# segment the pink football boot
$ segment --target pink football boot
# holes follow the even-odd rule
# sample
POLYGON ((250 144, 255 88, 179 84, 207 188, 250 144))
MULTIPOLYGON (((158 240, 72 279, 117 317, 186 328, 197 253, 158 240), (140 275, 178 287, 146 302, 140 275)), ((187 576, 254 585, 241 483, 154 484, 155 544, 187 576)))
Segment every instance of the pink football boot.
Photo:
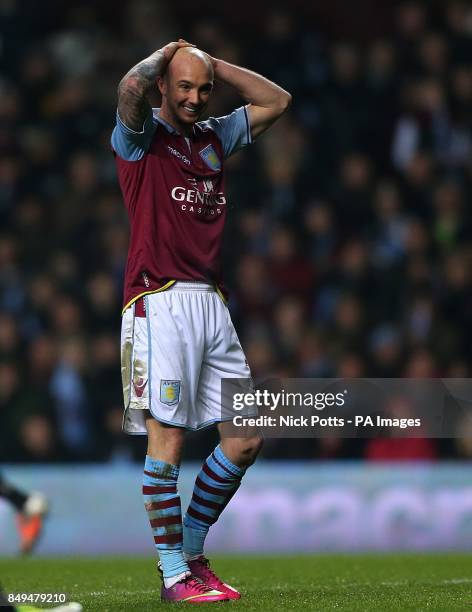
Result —
POLYGON ((202 555, 194 560, 188 561, 189 568, 193 575, 197 577, 209 587, 225 594, 228 599, 235 600, 241 597, 240 593, 235 589, 222 581, 213 571, 210 567, 210 564, 208 559, 202 555))
POLYGON ((184 578, 172 586, 167 588, 162 584, 161 595, 162 602, 183 602, 195 604, 200 603, 208 603, 222 601, 227 601, 229 598, 225 593, 218 591, 207 585, 193 575, 189 575, 184 578))

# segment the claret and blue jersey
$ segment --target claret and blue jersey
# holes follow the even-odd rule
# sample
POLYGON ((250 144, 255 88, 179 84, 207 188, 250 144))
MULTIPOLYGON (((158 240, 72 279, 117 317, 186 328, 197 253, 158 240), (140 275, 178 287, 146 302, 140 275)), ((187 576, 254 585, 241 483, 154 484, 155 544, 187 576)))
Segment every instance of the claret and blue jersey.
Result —
POLYGON ((152 109, 140 133, 126 127, 118 116, 111 140, 117 166, 118 176, 130 222, 130 242, 125 278, 124 310, 141 296, 167 288, 177 280, 199 280, 209 282, 221 288, 222 280, 220 252, 227 207, 224 176, 224 159, 252 141, 246 107, 240 107, 225 117, 213 118, 194 124, 192 136, 186 137, 179 133, 159 116, 159 109, 152 109))

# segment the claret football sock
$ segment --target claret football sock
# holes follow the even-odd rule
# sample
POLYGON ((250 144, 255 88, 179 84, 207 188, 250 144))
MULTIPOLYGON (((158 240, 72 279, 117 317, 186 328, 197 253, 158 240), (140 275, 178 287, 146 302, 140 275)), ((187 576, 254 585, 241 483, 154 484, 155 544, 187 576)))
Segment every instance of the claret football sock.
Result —
POLYGON ((143 480, 143 494, 145 506, 153 533, 156 548, 158 552, 162 571, 166 586, 170 586, 171 580, 177 580, 179 576, 184 576, 190 570, 183 556, 182 545, 183 540, 182 529, 181 504, 180 497, 177 492, 177 483, 179 471, 179 466, 166 463, 146 456, 143 480))
POLYGON ((245 470, 233 464, 224 454, 219 444, 210 456, 205 461, 196 479, 192 498, 184 519, 184 549, 186 560, 194 559, 203 554, 204 542, 210 526, 216 522, 225 507, 233 496, 240 485, 245 470))

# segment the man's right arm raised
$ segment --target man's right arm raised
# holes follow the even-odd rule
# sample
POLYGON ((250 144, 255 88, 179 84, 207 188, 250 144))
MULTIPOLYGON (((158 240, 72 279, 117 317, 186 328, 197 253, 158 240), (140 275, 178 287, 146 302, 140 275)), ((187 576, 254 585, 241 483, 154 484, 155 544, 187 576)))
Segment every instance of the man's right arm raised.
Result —
POLYGON ((151 89, 156 86, 156 79, 163 74, 167 65, 179 47, 191 46, 185 41, 181 39, 176 42, 171 42, 134 66, 121 80, 118 87, 118 112, 120 120, 131 130, 138 132, 142 130, 144 122, 149 114, 150 106, 147 96, 151 89))
POLYGON ((155 131, 151 106, 148 100, 148 95, 155 86, 157 89, 157 78, 163 75, 169 62, 179 47, 190 46, 187 42, 181 40, 170 43, 137 64, 123 77, 118 86, 118 108, 116 125, 111 136, 111 144, 113 149, 122 159, 133 162, 142 159, 149 147, 155 131))

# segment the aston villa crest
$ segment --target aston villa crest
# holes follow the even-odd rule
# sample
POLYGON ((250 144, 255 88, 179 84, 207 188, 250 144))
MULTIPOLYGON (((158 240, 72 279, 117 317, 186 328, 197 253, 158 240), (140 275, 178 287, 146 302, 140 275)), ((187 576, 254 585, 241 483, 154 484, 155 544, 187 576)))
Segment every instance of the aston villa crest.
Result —
POLYGON ((161 380, 160 389, 160 401, 164 404, 171 406, 176 404, 179 402, 180 396, 181 382, 177 380, 161 380))
POLYGON ((209 144, 203 149, 199 153, 199 154, 205 162, 209 168, 215 171, 219 171, 221 168, 221 162, 216 152, 211 144, 209 144))

